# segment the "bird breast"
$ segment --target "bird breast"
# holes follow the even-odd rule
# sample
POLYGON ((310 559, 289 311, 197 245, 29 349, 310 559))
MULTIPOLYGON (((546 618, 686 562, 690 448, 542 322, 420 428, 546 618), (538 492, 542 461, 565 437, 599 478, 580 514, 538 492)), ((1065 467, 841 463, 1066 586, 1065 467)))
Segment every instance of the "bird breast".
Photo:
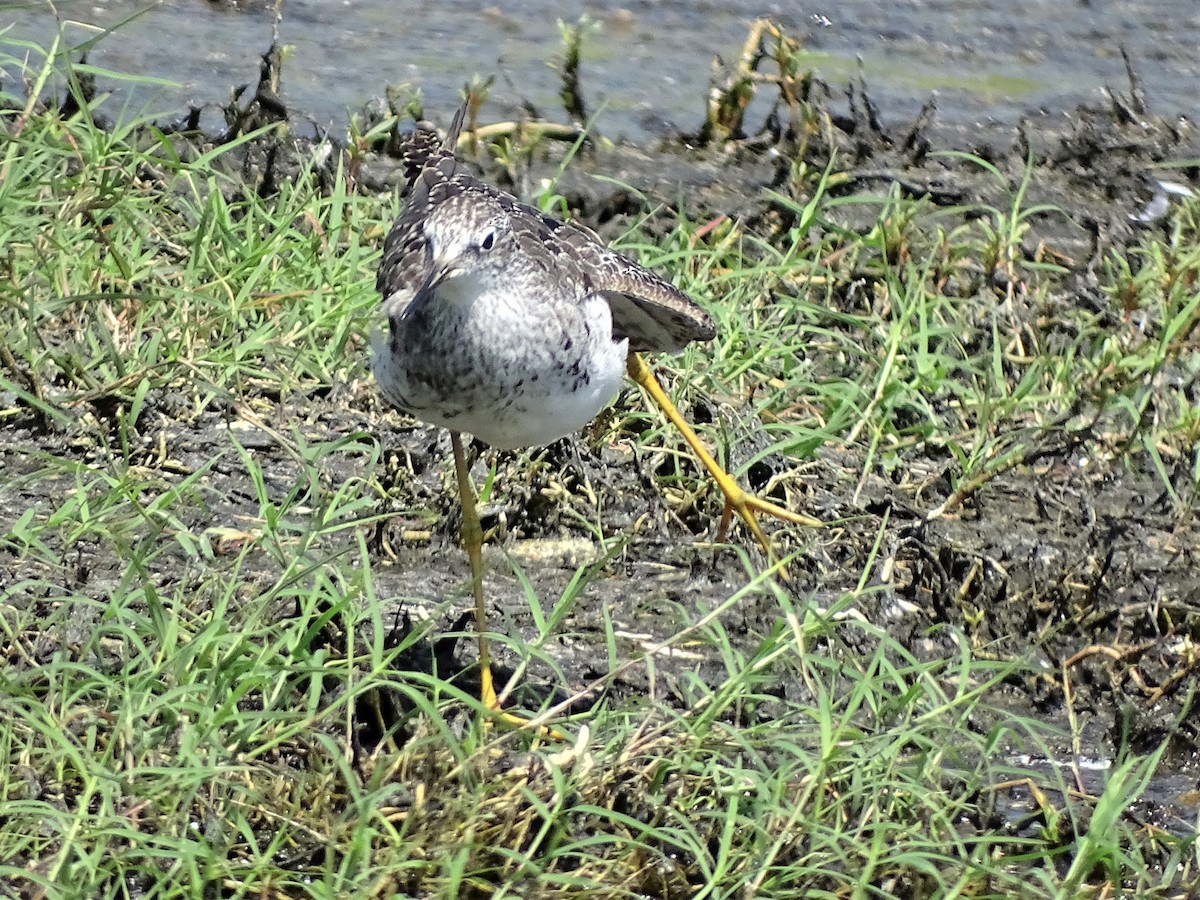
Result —
POLYGON ((628 349, 627 340, 613 340, 611 310, 600 296, 548 300, 466 272, 440 282, 433 290, 416 295, 404 309, 391 315, 386 351, 376 353, 376 375, 390 402, 428 423, 470 433, 496 447, 541 446, 584 427, 613 397, 620 385, 628 349))

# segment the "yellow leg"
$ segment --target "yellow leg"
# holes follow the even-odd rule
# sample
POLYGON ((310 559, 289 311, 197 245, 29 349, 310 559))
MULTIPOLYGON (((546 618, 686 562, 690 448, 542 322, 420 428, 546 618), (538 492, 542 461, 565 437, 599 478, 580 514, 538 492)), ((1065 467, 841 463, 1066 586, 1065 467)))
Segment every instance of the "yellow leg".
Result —
MULTIPOLYGON (((460 537, 466 549, 471 571, 472 592, 475 606, 475 624, 477 636, 480 677, 480 700, 485 709, 496 714, 498 720, 514 728, 524 728, 531 724, 527 719, 501 710, 490 666, 490 654, 486 633, 486 613, 483 589, 482 528, 478 515, 473 487, 470 481, 461 434, 451 430, 451 441, 462 509, 462 521, 460 537)), ((567 740, 562 733, 551 727, 539 726, 534 730, 537 735, 560 741, 567 740)))
POLYGON ((461 539, 468 555, 471 572, 471 583, 475 606, 475 623, 477 635, 480 676, 480 699, 486 709, 498 710, 500 706, 494 685, 490 664, 490 655, 486 634, 486 614, 483 587, 482 529, 478 515, 473 488, 470 481, 461 434, 451 430, 451 441, 462 510, 461 539))
POLYGON ((748 493, 740 487, 732 476, 724 470, 704 447, 694 431, 671 401, 649 368, 639 354, 630 352, 627 362, 627 373, 631 379, 645 389, 680 433, 699 461, 716 481, 726 498, 717 540, 723 540, 732 516, 735 511, 767 554, 773 558, 769 541, 755 518, 755 511, 779 518, 790 523, 810 527, 822 527, 821 521, 792 511, 748 493))

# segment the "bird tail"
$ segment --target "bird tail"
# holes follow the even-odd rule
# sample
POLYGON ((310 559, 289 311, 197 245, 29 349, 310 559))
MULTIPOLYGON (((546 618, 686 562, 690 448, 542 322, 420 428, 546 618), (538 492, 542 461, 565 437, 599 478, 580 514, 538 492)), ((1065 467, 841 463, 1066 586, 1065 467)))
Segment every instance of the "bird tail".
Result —
POLYGON ((464 123, 470 100, 466 99, 458 109, 444 138, 440 137, 432 124, 424 121, 418 123, 417 129, 409 138, 401 152, 401 156, 405 177, 405 194, 411 189, 413 184, 425 168, 435 164, 442 158, 454 156, 464 123))

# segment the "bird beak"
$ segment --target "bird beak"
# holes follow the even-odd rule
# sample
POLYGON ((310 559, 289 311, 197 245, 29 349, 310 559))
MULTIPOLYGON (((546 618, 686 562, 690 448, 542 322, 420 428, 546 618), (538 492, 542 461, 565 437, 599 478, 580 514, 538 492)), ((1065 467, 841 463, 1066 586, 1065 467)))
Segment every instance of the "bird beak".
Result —
POLYGON ((422 294, 431 291, 454 275, 456 271, 449 262, 435 258, 428 274, 417 293, 422 294))

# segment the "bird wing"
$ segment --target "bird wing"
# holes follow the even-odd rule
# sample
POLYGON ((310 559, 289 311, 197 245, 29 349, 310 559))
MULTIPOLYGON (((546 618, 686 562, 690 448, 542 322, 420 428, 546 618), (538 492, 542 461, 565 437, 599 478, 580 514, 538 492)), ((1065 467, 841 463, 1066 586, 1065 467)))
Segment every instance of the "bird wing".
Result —
POLYGON ((692 341, 709 341, 715 336, 715 330, 711 317, 686 294, 669 282, 627 257, 607 247, 593 232, 579 225, 562 222, 523 204, 517 204, 525 215, 514 217, 522 226, 517 233, 518 241, 539 245, 546 250, 531 246, 534 255, 557 260, 563 277, 575 283, 577 295, 599 294, 609 303, 613 318, 614 338, 628 338, 632 351, 677 352, 692 341))
POLYGON ((383 299, 385 311, 390 318, 402 313, 426 278, 432 266, 432 253, 422 225, 426 206, 415 207, 411 197, 389 232, 385 240, 382 259, 377 274, 376 287, 383 299))

